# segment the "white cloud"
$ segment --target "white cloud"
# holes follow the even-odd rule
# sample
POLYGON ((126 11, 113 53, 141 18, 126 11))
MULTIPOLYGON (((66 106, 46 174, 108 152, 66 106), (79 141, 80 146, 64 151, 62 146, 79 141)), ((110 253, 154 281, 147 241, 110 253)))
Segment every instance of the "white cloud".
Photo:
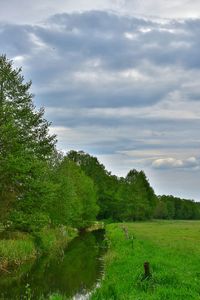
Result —
POLYGON ((195 157, 190 157, 186 159, 179 159, 168 157, 170 158, 163 158, 157 159, 152 162, 152 166, 155 168, 163 169, 170 168, 199 168, 200 164, 200 161, 195 157))

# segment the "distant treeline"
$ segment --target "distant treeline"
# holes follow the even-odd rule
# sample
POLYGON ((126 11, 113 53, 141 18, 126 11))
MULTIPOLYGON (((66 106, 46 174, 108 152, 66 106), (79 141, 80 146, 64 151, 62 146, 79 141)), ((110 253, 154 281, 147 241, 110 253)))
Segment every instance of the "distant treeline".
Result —
POLYGON ((78 152, 74 151, 68 152, 68 158, 76 163, 94 182, 97 192, 98 204, 100 209, 98 216, 99 219, 110 219, 114 221, 126 221, 145 220, 154 218, 161 219, 200 219, 200 203, 191 200, 181 199, 177 197, 169 196, 156 196, 144 172, 142 171, 138 171, 134 169, 129 172, 125 178, 115 176, 108 172, 103 165, 99 163, 96 157, 93 157, 81 151, 78 152))
POLYGON ((52 226, 67 225, 79 228, 87 227, 96 219, 109 219, 115 221, 124 221, 145 220, 153 218, 176 219, 200 219, 200 205, 192 201, 175 198, 171 196, 156 196, 143 171, 131 170, 125 178, 114 176, 94 157, 82 152, 70 151, 66 156, 59 153, 56 148, 56 137, 49 134, 49 124, 44 118, 44 109, 36 110, 33 101, 33 96, 30 92, 31 82, 25 83, 20 69, 14 69, 12 63, 3 54, 0 58, 0 222, 4 223, 11 228, 26 231, 36 231, 46 226, 52 226))
POLYGON ((161 195, 163 196, 157 196, 157 202, 154 214, 154 217, 160 219, 174 219, 191 220, 200 219, 200 203, 198 202, 194 202, 193 200, 183 199, 178 198, 171 195, 167 196, 165 195, 161 195))

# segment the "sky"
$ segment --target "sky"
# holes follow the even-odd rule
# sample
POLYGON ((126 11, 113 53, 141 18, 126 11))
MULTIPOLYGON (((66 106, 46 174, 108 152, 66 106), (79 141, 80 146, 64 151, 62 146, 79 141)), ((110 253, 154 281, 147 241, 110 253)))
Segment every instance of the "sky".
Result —
POLYGON ((200 137, 199 133, 200 123, 200 0, 91 0, 0 0, 0 52, 13 61, 15 67, 21 66, 26 80, 32 80, 32 91, 34 95, 34 101, 37 107, 45 107, 45 117, 52 122, 51 133, 56 133, 58 138, 58 148, 65 152, 71 150, 82 150, 98 157, 108 170, 119 176, 125 176, 130 169, 144 170, 152 186, 157 194, 168 194, 200 201, 200 137))

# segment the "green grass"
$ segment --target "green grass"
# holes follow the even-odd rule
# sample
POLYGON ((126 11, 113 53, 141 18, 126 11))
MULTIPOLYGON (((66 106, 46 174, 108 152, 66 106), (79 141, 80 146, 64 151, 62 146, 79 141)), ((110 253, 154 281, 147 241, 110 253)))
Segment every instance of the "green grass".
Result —
POLYGON ((36 257, 36 251, 34 243, 32 238, 29 235, 25 236, 24 234, 23 239, 4 239, 0 240, 0 271, 5 271, 11 267, 19 265, 24 262, 31 259, 36 257))
POLYGON ((64 226, 54 228, 45 228, 38 232, 33 235, 27 234, 20 232, 7 232, 7 239, 0 239, 0 272, 9 272, 16 269, 16 267, 22 264, 27 261, 35 258, 39 255, 55 255, 56 252, 62 251, 73 238, 77 235, 77 231, 72 228, 67 228, 64 226))
POLYGON ((109 248, 105 258, 105 275, 100 288, 98 288, 91 298, 93 300, 109 300, 113 299, 118 300, 180 300, 200 299, 200 221, 155 221, 155 222, 120 224, 111 224, 106 226, 109 248), (143 279, 143 265, 145 261, 150 262, 152 276, 147 279, 143 279), (127 239, 122 226, 127 227, 129 238, 127 239))

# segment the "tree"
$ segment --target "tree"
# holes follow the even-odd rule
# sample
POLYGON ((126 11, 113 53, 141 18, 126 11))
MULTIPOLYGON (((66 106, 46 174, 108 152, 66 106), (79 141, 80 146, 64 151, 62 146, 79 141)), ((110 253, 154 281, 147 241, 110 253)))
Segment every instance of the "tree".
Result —
POLYGON ((154 210, 155 204, 155 196, 154 192, 149 183, 144 172, 142 171, 138 172, 137 170, 133 169, 134 170, 130 170, 125 179, 125 180, 127 184, 127 193, 125 205, 125 209, 124 214, 126 219, 131 220, 143 220, 151 218, 154 210))
POLYGON ((100 164, 97 158, 90 155, 81 151, 78 152, 74 151, 70 151, 67 156, 67 157, 82 169, 86 175, 92 179, 94 183, 97 193, 98 204, 100 208, 99 213, 99 217, 102 218, 108 218, 111 211, 108 212, 110 201, 114 201, 112 192, 112 186, 109 172, 107 172, 103 164, 100 164))
POLYGON ((130 171, 125 179, 112 175, 105 168, 96 158, 87 154, 82 151, 77 152, 71 150, 68 154, 68 158, 77 164, 94 182, 97 190, 98 202, 100 208, 98 218, 103 219, 110 219, 119 221, 128 220, 139 220, 151 218, 156 204, 156 197, 143 171, 138 172, 138 171, 134 169, 130 171))
POLYGON ((195 203, 193 200, 189 200, 183 199, 169 195, 163 195, 157 197, 158 199, 154 214, 155 218, 162 219, 186 219, 191 220, 200 218, 200 207, 198 202, 195 203))
POLYGON ((91 222, 95 220, 98 212, 98 207, 96 203, 97 198, 96 195, 96 190, 93 181, 82 171, 80 167, 66 157, 65 157, 61 163, 55 174, 54 181, 57 185, 56 194, 56 198, 54 199, 50 210, 51 220, 57 224, 71 225, 75 227, 82 228, 87 226, 91 224, 91 222))
POLYGON ((44 119, 44 108, 36 110, 33 101, 33 96, 30 91, 31 82, 24 82, 24 78, 21 73, 21 68, 15 70, 11 61, 7 60, 6 55, 0 56, 0 198, 1 202, 0 207, 0 211, 1 217, 5 217, 12 207, 27 213, 32 213, 33 209, 44 206, 44 199, 48 197, 49 189, 47 183, 48 164, 50 163, 50 159, 55 150, 55 144, 56 140, 54 135, 49 135, 49 125, 51 124, 44 119))

